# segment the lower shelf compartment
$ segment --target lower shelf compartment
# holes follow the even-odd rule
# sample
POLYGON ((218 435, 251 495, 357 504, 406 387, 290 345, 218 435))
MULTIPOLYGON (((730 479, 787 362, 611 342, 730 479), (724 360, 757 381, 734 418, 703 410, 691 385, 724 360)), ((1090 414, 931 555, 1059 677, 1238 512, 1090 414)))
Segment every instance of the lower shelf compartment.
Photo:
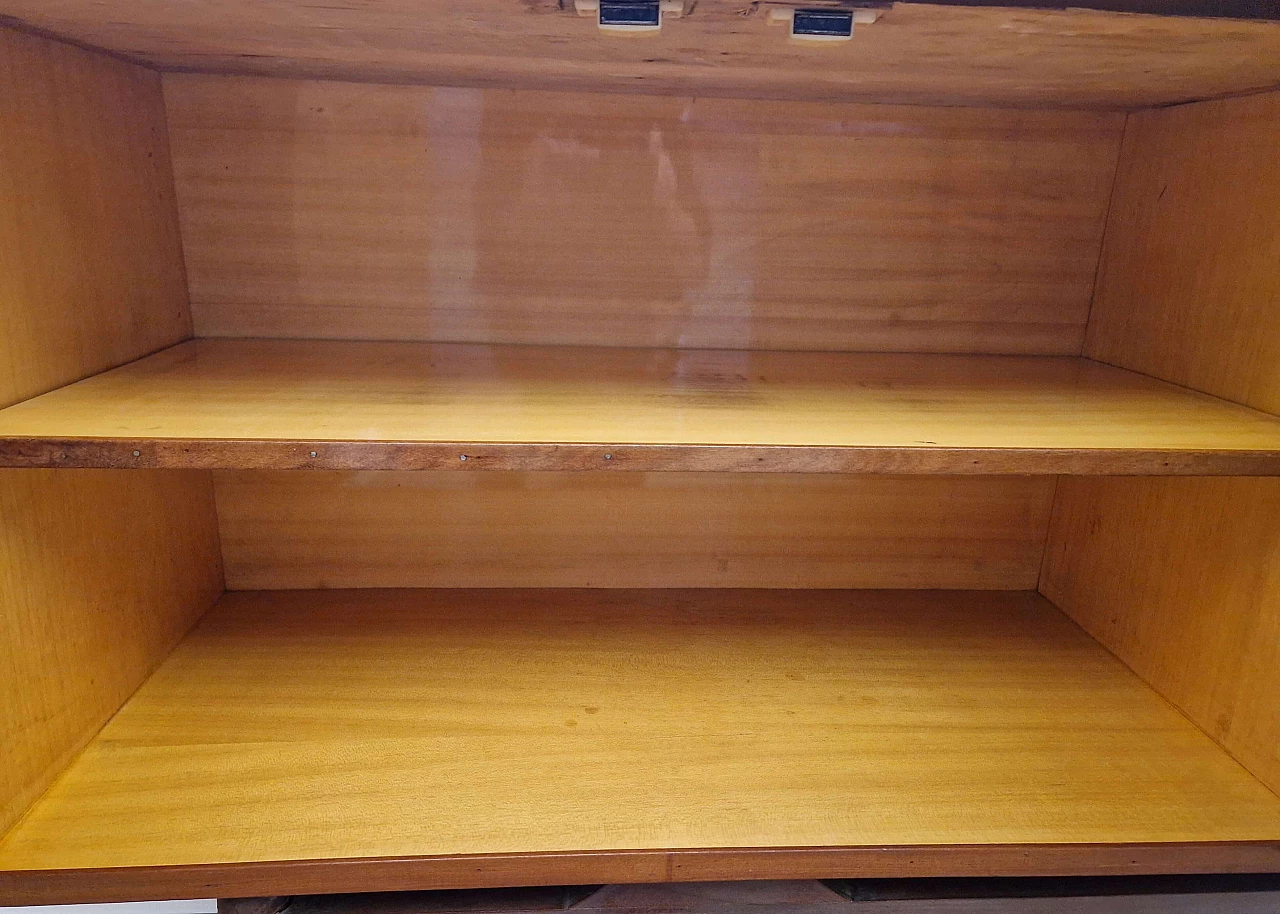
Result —
POLYGON ((188 894, 251 895, 534 884, 723 879, 938 875, 1041 875, 1280 869, 1280 800, 1038 594, 1005 592, 682 590, 369 590, 229 593, 0 843, 0 898, 6 901, 140 899, 188 894))

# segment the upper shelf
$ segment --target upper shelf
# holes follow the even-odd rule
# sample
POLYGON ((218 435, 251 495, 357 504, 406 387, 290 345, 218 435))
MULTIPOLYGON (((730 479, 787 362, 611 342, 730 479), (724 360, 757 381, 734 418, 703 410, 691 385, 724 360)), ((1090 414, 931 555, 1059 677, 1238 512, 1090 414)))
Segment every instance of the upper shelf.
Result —
MULTIPOLYGON (((224 0, 218 3, 107 2, 103 0, 0 0, 0 15, 167 69, 465 86, 645 92, 792 100, 865 101, 923 104, 1134 108, 1268 89, 1280 83, 1280 24, 1263 21, 1176 18, 1079 9, 1019 9, 914 3, 888 4, 878 22, 856 28, 852 40, 813 47, 789 41, 784 30, 768 26, 768 4, 735 0, 685 2, 690 15, 664 23, 660 32, 638 42, 608 37, 563 0, 472 0, 459 4, 412 0, 326 4, 297 0, 224 0)), ((1260 5, 1242 0, 1099 0, 1118 9, 1247 13, 1260 5)))
POLYGON ((400 469, 422 468, 721 470, 793 472, 1280 475, 1280 419, 1141 375, 1081 358, 631 349, 320 341, 196 340, 0 411, 0 466, 400 469))

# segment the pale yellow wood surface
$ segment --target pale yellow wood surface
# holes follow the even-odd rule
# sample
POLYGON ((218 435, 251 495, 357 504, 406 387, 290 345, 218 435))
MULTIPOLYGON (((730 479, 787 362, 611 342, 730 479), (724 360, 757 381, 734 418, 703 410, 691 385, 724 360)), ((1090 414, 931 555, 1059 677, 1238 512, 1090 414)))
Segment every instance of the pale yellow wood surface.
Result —
MULTIPOLYGON (((190 333, 159 80, 149 71, 72 47, 0 29, 0 404, 7 405, 174 343, 190 333)), ((203 473, 0 470, 0 832, 12 824, 152 670, 221 590, 220 558, 210 478, 203 473)))
POLYGON ((201 336, 369 339, 700 347, 1080 354, 1123 123, 1123 115, 606 96, 170 75, 165 82, 196 331, 201 336))
POLYGON ((1205 729, 1253 773, 1280 793, 1280 480, 1232 479, 1062 479, 1041 590, 1205 729))
POLYGON ((1280 92, 1261 96, 1132 114, 1127 128, 1086 352, 1096 358, 1206 391, 1274 413, 1280 413, 1280 92))
POLYGON ((894 477, 815 474, 335 472, 217 472, 215 486, 228 585, 233 590, 362 587, 837 587, 1032 589, 1036 586, 1053 489, 1053 477, 894 477))
MULTIPOLYGON (((1062 480, 1040 588, 1274 789, 1280 792, 1280 490, 1272 480, 1062 480)), ((1280 94, 1135 114, 1128 124, 1088 348, 1095 356, 1268 410, 1280 411, 1280 94)))
POLYGON ((0 412, 0 437, 466 442, 801 445, 867 447, 1172 449, 1273 450, 1280 448, 1280 419, 1089 360, 1066 358, 659 350, 304 341, 197 340, 0 412))
POLYGON ((818 47, 788 41, 784 30, 767 26, 766 5, 729 0, 699 0, 690 16, 664 24, 661 34, 638 41, 605 37, 591 20, 577 17, 572 4, 549 0, 467 0, 463 5, 437 0, 390 0, 342 4, 287 0, 221 0, 217 4, 165 0, 0 0, 0 13, 169 68, 472 86, 558 88, 802 99, 852 99, 883 102, 1081 107, 1140 107, 1235 93, 1280 85, 1280 30, 1273 23, 1185 19, 1074 10, 1021 10, 897 4, 871 26, 859 26, 850 42, 818 47))
POLYGON ((0 831, 12 824, 168 653, 222 590, 221 567, 210 474, 197 471, 0 470, 0 747, 0 831))
POLYGON ((0 28, 0 406, 30 397, 177 342, 191 333, 160 80, 154 72, 61 44, 0 28))
POLYGON ((0 846, 0 869, 161 865, 266 860, 642 848, 1263 840, 1280 839, 1280 800, 1039 596, 1026 592, 545 590, 307 591, 228 594, 0 846))

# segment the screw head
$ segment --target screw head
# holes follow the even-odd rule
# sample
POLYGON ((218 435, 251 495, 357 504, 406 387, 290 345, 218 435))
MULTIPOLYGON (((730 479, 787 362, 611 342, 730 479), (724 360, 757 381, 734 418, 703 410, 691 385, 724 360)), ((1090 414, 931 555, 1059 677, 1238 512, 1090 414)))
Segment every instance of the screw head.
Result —
POLYGON ((460 461, 464 461, 468 460, 467 455, 460 455, 460 461))
POLYGON ((141 455, 139 450, 133 450, 132 452, 132 456, 136 458, 136 457, 140 457, 140 455, 141 455))
POLYGON ((612 454, 607 454, 603 456, 605 460, 612 460, 613 458, 612 454))
POLYGON ((318 452, 312 450, 309 454, 310 458, 314 458, 318 457, 318 452))

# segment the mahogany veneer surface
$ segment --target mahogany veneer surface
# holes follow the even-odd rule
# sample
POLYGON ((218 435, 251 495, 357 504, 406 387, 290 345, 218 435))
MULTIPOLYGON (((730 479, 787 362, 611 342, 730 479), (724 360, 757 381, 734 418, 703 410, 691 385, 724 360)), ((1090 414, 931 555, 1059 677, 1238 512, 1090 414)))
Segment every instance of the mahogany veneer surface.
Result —
POLYGON ((928 104, 1137 108, 1256 90, 1280 84, 1280 23, 1187 18, 1078 10, 1013 9, 897 3, 873 25, 857 27, 852 41, 820 47, 788 40, 785 30, 767 25, 766 5, 732 0, 698 0, 688 17, 666 21, 659 35, 637 40, 602 35, 594 22, 558 0, 372 0, 321 4, 307 0, 221 0, 216 4, 160 0, 0 0, 0 13, 71 38, 124 53, 162 68, 448 85, 654 92, 802 100, 855 100, 928 104))

